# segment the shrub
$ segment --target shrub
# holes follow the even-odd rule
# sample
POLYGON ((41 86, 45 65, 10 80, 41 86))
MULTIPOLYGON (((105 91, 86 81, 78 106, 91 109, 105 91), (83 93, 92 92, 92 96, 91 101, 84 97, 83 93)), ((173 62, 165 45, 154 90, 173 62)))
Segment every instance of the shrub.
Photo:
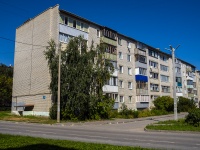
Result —
POLYGON ((145 110, 139 111, 138 117, 140 118, 143 117, 147 117, 155 115, 153 114, 152 113, 150 110, 146 109, 145 110))
POLYGON ((109 118, 117 118, 119 114, 118 115, 118 110, 111 110, 109 114, 109 118))
POLYGON ((187 114, 185 122, 194 126, 199 126, 200 122, 200 109, 199 108, 195 108, 195 109, 190 110, 188 116, 187 114))
POLYGON ((174 108, 174 105, 173 98, 172 98, 168 96, 161 96, 163 97, 159 97, 153 101, 154 105, 157 110, 161 110, 169 112, 172 112, 174 108))
POLYGON ((139 112, 135 110, 133 110, 132 113, 134 118, 138 118, 139 116, 139 112))
POLYGON ((183 97, 179 97, 179 100, 177 104, 178 110, 178 112, 187 112, 191 109, 197 108, 196 107, 194 100, 191 100, 187 98, 183 97))
POLYGON ((49 116, 50 118, 55 120, 57 117, 57 104, 55 102, 50 109, 49 114, 49 116))
POLYGON ((162 115, 167 115, 169 113, 165 110, 158 110, 154 108, 151 110, 151 112, 152 114, 157 116, 162 115))

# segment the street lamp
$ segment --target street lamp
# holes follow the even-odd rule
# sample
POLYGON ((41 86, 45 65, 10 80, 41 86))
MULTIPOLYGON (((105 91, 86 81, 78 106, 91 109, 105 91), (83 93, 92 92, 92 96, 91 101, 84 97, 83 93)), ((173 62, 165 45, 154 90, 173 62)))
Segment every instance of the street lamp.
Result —
POLYGON ((173 91, 174 105, 174 120, 177 120, 178 119, 177 114, 177 106, 176 91, 176 80, 175 65, 175 50, 179 48, 177 47, 181 46, 179 45, 175 48, 174 48, 170 45, 168 46, 171 48, 166 50, 170 50, 172 53, 172 58, 173 72, 173 91))

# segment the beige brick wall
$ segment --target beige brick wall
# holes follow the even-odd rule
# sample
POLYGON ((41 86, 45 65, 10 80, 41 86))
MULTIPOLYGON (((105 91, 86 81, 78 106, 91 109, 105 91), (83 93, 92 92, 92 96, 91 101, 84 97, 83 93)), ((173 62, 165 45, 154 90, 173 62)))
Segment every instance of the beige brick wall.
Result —
POLYGON ((44 51, 46 50, 47 43, 50 39, 54 39, 58 44, 58 15, 59 13, 58 6, 54 6, 56 7, 50 8, 29 21, 25 23, 16 30, 16 41, 24 43, 28 43, 26 44, 16 43, 15 48, 14 72, 13 89, 13 102, 18 96, 18 102, 22 101, 26 101, 26 104, 30 103, 35 105, 34 107, 34 111, 48 111, 47 106, 50 107, 51 99, 49 95, 46 100, 41 100, 42 95, 46 94, 50 95, 49 87, 51 78, 49 72, 48 65, 44 55, 44 51), (30 94, 32 96, 26 96, 30 94))
MULTIPOLYGON (((124 53, 123 54, 123 59, 120 59, 118 55, 117 59, 118 67, 121 66, 119 65, 123 66, 123 71, 122 75, 118 70, 118 80, 123 80, 124 88, 121 88, 119 87, 118 97, 123 96, 124 96, 124 101, 128 108, 132 109, 136 109, 136 92, 135 75, 135 60, 134 55, 135 43, 124 37, 118 35, 119 38, 121 38, 121 45, 118 44, 117 47, 117 54, 120 52, 124 53), (129 52, 127 46, 127 42, 128 40, 131 44, 130 54, 129 52), (128 75, 128 67, 132 68, 132 75, 128 75), (128 62, 127 59, 127 54, 129 54, 131 55, 131 62, 128 62), (128 89, 128 82, 132 82, 132 89, 128 89), (128 96, 132 96, 132 102, 130 103, 128 98, 130 97, 128 96)), ((121 107, 122 103, 119 102, 119 108, 121 107)))
POLYGON ((100 30, 98 26, 90 24, 89 26, 89 30, 88 43, 88 48, 90 49, 92 42, 93 40, 94 44, 94 48, 95 46, 96 48, 97 44, 100 44, 100 37, 97 37, 97 30, 100 30))
POLYGON ((173 79, 172 64, 172 60, 170 57, 167 62, 161 60, 159 56, 158 59, 150 56, 149 55, 147 51, 147 69, 148 67, 147 71, 148 77, 150 76, 150 72, 149 61, 150 60, 158 63, 158 69, 156 69, 152 68, 152 72, 158 73, 158 79, 149 78, 148 89, 149 89, 149 95, 168 96, 171 96, 172 98, 173 94, 173 88, 172 90, 173 84, 173 79), (155 92, 150 90, 150 83, 157 84, 159 84, 159 92, 155 92), (162 87, 161 89, 162 84, 164 86, 170 86, 170 93, 166 93, 162 92, 162 87), (161 82, 161 75, 164 75, 169 76, 169 82, 161 82), (168 66, 169 71, 168 72, 162 71, 161 71, 160 67, 160 63, 162 65, 168 66))

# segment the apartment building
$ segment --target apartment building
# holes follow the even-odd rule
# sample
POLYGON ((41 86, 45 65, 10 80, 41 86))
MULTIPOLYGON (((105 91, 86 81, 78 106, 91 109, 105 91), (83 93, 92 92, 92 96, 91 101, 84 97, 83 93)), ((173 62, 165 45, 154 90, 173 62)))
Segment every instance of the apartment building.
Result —
MULTIPOLYGON (((59 10, 59 5, 55 6, 50 8, 33 18, 28 20, 16 29, 16 41, 18 41, 15 46, 14 74, 13 87, 12 110, 13 113, 18 113, 48 116, 53 97, 49 89, 50 81, 51 80, 47 63, 44 53, 49 40, 53 39, 57 45, 61 43, 63 48, 65 48, 70 38, 82 35, 87 42, 89 48, 92 42, 96 45, 101 42, 106 43, 105 56, 113 65, 115 69, 114 73, 111 76, 110 80, 106 82, 103 88, 103 92, 116 100, 113 108, 119 110, 122 104, 125 103, 129 109, 136 109, 138 110, 152 107, 152 102, 156 97, 167 95, 173 97, 173 84, 172 61, 171 55, 163 52, 159 49, 154 48, 133 38, 124 35, 112 29, 98 24, 63 10, 59 10)), ((192 65, 180 59, 176 59, 176 81, 177 97, 183 96, 199 100, 198 90, 200 89, 199 84, 199 75, 197 71, 195 74, 195 67, 192 65), (198 83, 197 80, 197 74, 198 76, 198 83)))

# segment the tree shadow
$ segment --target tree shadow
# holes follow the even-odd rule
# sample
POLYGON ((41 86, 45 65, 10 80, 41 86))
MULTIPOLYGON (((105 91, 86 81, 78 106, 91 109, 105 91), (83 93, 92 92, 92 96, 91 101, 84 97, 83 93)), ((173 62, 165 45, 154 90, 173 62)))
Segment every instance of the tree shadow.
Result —
MULTIPOLYGON (((66 148, 54 145, 44 144, 32 144, 34 145, 29 145, 21 147, 15 148, 17 147, 12 148, 8 148, 4 149, 4 150, 77 150, 79 149, 71 148, 66 148)), ((1 150, 3 150, 3 149, 0 149, 1 150)))

